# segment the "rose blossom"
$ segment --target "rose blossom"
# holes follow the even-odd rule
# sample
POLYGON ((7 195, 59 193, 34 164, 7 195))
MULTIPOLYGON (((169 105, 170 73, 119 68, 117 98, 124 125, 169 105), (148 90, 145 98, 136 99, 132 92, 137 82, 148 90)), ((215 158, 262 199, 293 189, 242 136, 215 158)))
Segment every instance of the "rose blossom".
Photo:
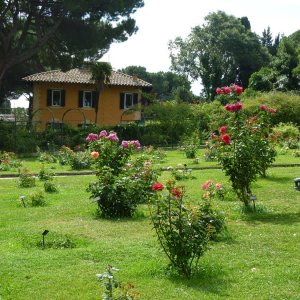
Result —
POLYGON ((222 188, 222 184, 220 183, 216 183, 215 186, 217 190, 223 189, 222 188))
POLYGON ((223 94, 223 90, 222 89, 218 87, 217 89, 216 87, 216 91, 217 95, 223 94))
POLYGON ((219 129, 220 133, 225 133, 227 129, 227 126, 221 126, 219 129))
POLYGON ((152 183, 152 189, 153 191, 162 190, 164 189, 164 186, 162 184, 158 183, 154 183, 153 185, 152 183))
POLYGON ((91 153, 91 157, 95 159, 97 159, 99 156, 99 152, 94 151, 92 152, 91 153))
POLYGON ((243 87, 236 85, 232 86, 234 87, 234 90, 237 95, 240 95, 243 91, 243 87))
POLYGON ((107 135, 107 131, 106 130, 102 130, 99 135, 99 138, 105 138, 107 135))
POLYGON ((98 135, 93 133, 92 133, 88 134, 88 135, 86 139, 86 141, 94 141, 98 140, 98 135))
POLYGON ((224 143, 224 144, 228 145, 226 144, 230 144, 230 136, 227 134, 225 134, 221 136, 221 138, 224 143))
POLYGON ((202 190, 207 190, 213 183, 213 181, 211 180, 207 180, 202 186, 202 190))
POLYGON ((176 198, 180 198, 182 193, 177 189, 173 189, 171 190, 170 191, 171 195, 176 198))
POLYGON ((229 86, 227 86, 223 88, 224 93, 226 94, 230 94, 231 90, 229 86))

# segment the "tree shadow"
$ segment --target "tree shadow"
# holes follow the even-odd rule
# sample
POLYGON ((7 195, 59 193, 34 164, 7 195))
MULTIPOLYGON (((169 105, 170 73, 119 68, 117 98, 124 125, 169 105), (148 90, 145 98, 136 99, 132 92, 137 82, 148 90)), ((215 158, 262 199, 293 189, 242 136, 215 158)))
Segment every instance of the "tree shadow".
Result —
POLYGON ((202 265, 198 269, 196 273, 189 279, 173 273, 169 274, 169 279, 178 286, 184 285, 189 288, 207 293, 224 297, 228 297, 229 295, 228 291, 232 283, 230 281, 228 275, 221 266, 211 262, 202 265))
POLYGON ((293 178, 287 176, 279 177, 271 175, 269 176, 263 177, 259 177, 263 180, 271 182, 282 183, 282 184, 291 183, 293 184, 293 178))
POLYGON ((253 213, 245 214, 244 217, 245 221, 249 222, 253 222, 257 221, 261 222, 270 223, 276 224, 289 225, 296 223, 300 223, 300 211, 296 212, 280 213, 260 213, 262 214, 253 213))

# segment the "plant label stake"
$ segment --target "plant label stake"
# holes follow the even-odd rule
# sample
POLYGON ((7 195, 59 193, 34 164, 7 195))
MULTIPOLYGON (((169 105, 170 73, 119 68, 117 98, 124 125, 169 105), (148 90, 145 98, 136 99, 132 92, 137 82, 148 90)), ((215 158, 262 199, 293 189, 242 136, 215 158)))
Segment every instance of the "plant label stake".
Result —
POLYGON ((49 232, 49 230, 44 230, 42 234, 42 244, 43 250, 45 247, 45 237, 49 232))
POLYGON ((294 180, 294 184, 295 186, 294 187, 296 191, 300 191, 300 178, 295 178, 294 180))
POLYGON ((255 202, 257 200, 256 196, 252 195, 250 196, 250 200, 254 201, 253 202, 253 206, 255 212, 256 211, 256 207, 255 202))
POLYGON ((23 205, 23 207, 26 207, 25 200, 24 202, 25 196, 21 195, 23 196, 20 196, 19 198, 21 201, 23 205))

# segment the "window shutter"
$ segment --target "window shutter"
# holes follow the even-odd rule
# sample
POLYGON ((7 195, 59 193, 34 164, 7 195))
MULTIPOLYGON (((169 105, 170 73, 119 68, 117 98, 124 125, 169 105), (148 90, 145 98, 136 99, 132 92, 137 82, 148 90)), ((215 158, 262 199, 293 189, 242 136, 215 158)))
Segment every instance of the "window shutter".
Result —
POLYGON ((61 90, 61 106, 65 106, 65 90, 61 90))
POLYGON ((83 107, 83 91, 79 91, 78 102, 78 107, 83 107))
POLYGON ((51 102, 52 98, 51 100, 52 93, 52 90, 47 90, 47 106, 51 106, 52 104, 52 100, 51 102))
POLYGON ((134 93, 133 96, 133 105, 137 105, 138 103, 138 93, 134 93))
POLYGON ((120 109, 124 109, 124 103, 125 97, 125 93, 120 93, 120 109))
POLYGON ((95 91, 92 91, 92 107, 95 108, 97 106, 99 99, 97 99, 97 94, 99 94, 95 91))

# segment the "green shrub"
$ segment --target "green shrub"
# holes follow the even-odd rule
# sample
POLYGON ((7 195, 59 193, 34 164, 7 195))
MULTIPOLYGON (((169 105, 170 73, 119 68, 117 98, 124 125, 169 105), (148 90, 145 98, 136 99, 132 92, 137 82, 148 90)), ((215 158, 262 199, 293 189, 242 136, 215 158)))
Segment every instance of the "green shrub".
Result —
POLYGON ((35 185, 35 176, 33 174, 29 173, 29 170, 27 169, 21 169, 19 173, 18 183, 19 187, 27 188, 36 186, 35 185))
POLYGON ((273 127, 273 130, 272 135, 276 138, 276 142, 278 143, 282 146, 284 146, 290 149, 296 149, 299 145, 299 143, 300 131, 296 125, 290 122, 286 123, 280 123, 273 127))
POLYGON ((46 205, 45 197, 43 192, 41 191, 37 191, 32 193, 29 195, 29 198, 31 206, 42 206, 46 205))
POLYGON ((44 184, 44 188, 45 192, 50 193, 54 193, 58 192, 58 189, 55 183, 51 182, 53 181, 46 180, 44 184))

